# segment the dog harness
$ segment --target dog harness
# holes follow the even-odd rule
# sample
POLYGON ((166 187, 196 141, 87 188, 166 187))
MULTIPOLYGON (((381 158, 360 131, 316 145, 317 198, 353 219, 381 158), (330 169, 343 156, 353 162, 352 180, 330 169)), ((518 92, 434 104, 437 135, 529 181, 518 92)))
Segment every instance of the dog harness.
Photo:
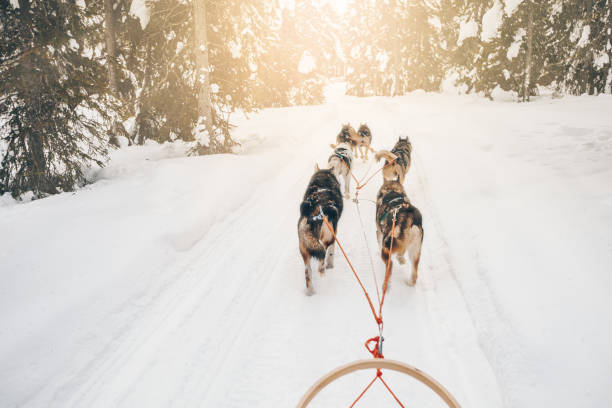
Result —
POLYGON ((350 170, 351 165, 350 160, 347 149, 336 149, 338 150, 334 151, 334 155, 339 158, 343 161, 350 170))
MULTIPOLYGON (((312 222, 322 221, 325 215, 322 208, 321 204, 317 204, 317 207, 318 205, 320 211, 318 215, 317 215, 308 219, 312 222)), ((313 194, 317 194, 321 192, 327 191, 331 191, 329 189, 325 188, 318 188, 317 186, 317 190, 313 192, 313 194)), ((336 208, 336 206, 332 204, 328 206, 336 208)), ((313 201, 309 200, 307 200, 311 202, 313 201)), ((332 203, 332 201, 329 202, 332 203)))
POLYGON ((379 219, 379 224, 382 224, 383 220, 387 217, 388 213, 392 211, 393 210, 397 211, 401 206, 405 204, 404 198, 402 197, 396 197, 387 203, 388 205, 392 203, 397 201, 401 201, 402 202, 397 205, 393 206, 383 213, 379 219))

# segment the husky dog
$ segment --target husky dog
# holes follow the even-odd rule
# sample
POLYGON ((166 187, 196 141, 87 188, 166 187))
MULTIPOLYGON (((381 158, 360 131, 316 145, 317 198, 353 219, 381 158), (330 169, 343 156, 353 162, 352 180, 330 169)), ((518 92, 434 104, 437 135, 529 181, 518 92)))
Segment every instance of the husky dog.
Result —
POLYGON ((333 268, 333 260, 335 245, 334 238, 328 227, 324 224, 323 217, 327 217, 328 222, 332 225, 335 234, 337 230, 337 225, 343 209, 343 202, 339 182, 330 169, 321 170, 315 164, 315 171, 309 183, 300 207, 300 217, 298 223, 299 248, 305 265, 306 293, 311 296, 314 292, 311 279, 312 272, 310 263, 311 257, 319 260, 318 272, 323 275, 326 268, 333 268))
POLYGON ((357 153, 358 137, 357 133, 353 127, 348 123, 342 125, 341 131, 339 133, 336 138, 336 144, 330 144, 330 148, 331 147, 335 149, 337 145, 341 143, 345 143, 349 145, 352 151, 354 156, 357 157, 357 153))
POLYGON ((344 143, 340 143, 336 145, 333 153, 328 160, 328 167, 339 180, 342 175, 344 179, 345 192, 344 197, 350 198, 349 189, 351 177, 350 176, 350 171, 352 167, 353 155, 348 144, 344 143))
POLYGON ((406 263, 404 256, 406 250, 413 266, 412 275, 408 284, 412 286, 416 284, 418 273, 418 268, 421 252, 421 247, 424 234, 422 222, 422 216, 419 210, 411 204, 405 192, 403 185, 397 181, 391 180, 386 180, 378 192, 376 206, 376 218, 377 236, 381 252, 381 257, 386 266, 389 261, 389 268, 386 273, 391 277, 392 263, 389 259, 395 253, 400 264, 406 263), (393 232, 393 241, 391 249, 393 222, 395 218, 395 228, 393 232))
POLYGON ((398 180, 402 185, 404 182, 405 176, 409 170, 411 162, 411 158, 412 146, 407 137, 405 138, 400 137, 398 141, 390 152, 385 150, 381 150, 376 153, 375 157, 378 162, 382 158, 386 159, 385 166, 386 166, 383 171, 383 180, 398 180), (395 160, 392 164, 387 166, 387 164, 394 160, 395 160))
POLYGON ((357 132, 358 137, 357 142, 358 140, 358 146, 361 153, 361 157, 363 158, 364 162, 368 160, 368 150, 371 150, 370 144, 371 146, 372 136, 371 131, 367 124, 361 124, 357 132))

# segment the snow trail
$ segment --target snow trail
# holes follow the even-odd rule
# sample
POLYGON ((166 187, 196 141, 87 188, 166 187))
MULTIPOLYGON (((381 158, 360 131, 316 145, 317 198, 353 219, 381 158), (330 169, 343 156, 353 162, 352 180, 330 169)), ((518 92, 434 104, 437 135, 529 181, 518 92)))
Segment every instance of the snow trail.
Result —
MULTIPOLYGON (((0 209, 8 216, 0 219, 0 227, 13 228, 26 217, 34 225, 47 218, 51 237, 68 215, 93 228, 95 218, 116 228, 95 241, 86 227, 59 236, 79 251, 46 250, 42 241, 31 241, 45 259, 19 257, 18 243, 5 249, 9 266, 28 275, 9 274, 0 313, 5 324, 0 333, 0 405, 38 407, 99 407, 168 406, 277 407, 294 406, 310 384, 332 368, 370 355, 363 346, 365 340, 378 334, 370 309, 341 252, 337 249, 334 268, 312 276, 316 295, 305 296, 303 263, 298 251, 296 227, 301 199, 316 162, 324 167, 341 124, 367 122, 373 133, 373 147, 390 149, 400 134, 409 136, 413 144, 413 163, 404 183, 410 200, 423 214, 425 235, 418 284, 410 288, 404 283, 411 266, 396 263, 384 309, 384 356, 403 361, 426 371, 449 389, 464 407, 523 407, 531 399, 550 395, 550 389, 535 390, 532 383, 543 380, 524 363, 534 359, 516 303, 507 303, 513 293, 499 292, 504 278, 491 273, 500 264, 490 261, 495 251, 484 245, 477 246, 474 230, 487 231, 487 226, 470 213, 470 206, 488 215, 480 201, 493 196, 488 174, 475 175, 483 163, 492 170, 495 159, 516 170, 524 166, 503 156, 490 157, 497 145, 483 135, 497 123, 472 119, 515 106, 487 104, 468 98, 456 100, 416 93, 404 98, 351 98, 342 96, 340 87, 332 88, 325 106, 265 110, 240 123, 237 132, 245 150, 244 154, 197 158, 163 158, 178 156, 154 146, 117 152, 126 157, 97 175, 98 182, 78 193, 0 209), (82 240, 113 256, 93 261, 89 247, 75 244, 82 240), (470 195, 448 182, 465 176, 464 183, 481 194, 470 195), (48 267, 57 277, 47 286, 36 284, 48 267), (470 115, 456 119, 453 113, 457 103, 464 105, 470 115), (440 136, 460 127, 462 140, 440 136), (469 141, 477 153, 456 148, 469 141), (105 197, 123 200, 115 208, 105 197), (24 311, 22 316, 14 316, 11 306, 24 311)), ((346 199, 337 235, 372 297, 376 298, 370 262, 355 203, 346 199)), ((359 193, 359 207, 379 284, 385 274, 375 235, 375 197, 383 177, 379 174, 359 193)), ((355 373, 329 386, 312 402, 312 407, 347 406, 370 380, 373 373, 355 373)), ((404 375, 385 373, 388 382, 407 406, 440 407, 444 405, 430 390, 404 375)), ((393 406, 385 389, 376 385, 364 397, 359 406, 393 406)), ((600 123, 598 156, 606 157, 612 124, 600 123)), ((568 140, 585 137, 577 121, 557 124, 568 140)), ((355 173, 359 179, 381 167, 371 157, 367 164, 355 159, 355 173)), ((542 356, 532 367, 545 368, 552 363, 542 356)), ((609 169, 594 163, 591 174, 609 169)), ((581 401, 593 401, 603 394, 593 393, 581 401)), ((601 219, 609 217, 601 203, 601 219)), ((518 148, 509 146, 510 158, 518 148)))

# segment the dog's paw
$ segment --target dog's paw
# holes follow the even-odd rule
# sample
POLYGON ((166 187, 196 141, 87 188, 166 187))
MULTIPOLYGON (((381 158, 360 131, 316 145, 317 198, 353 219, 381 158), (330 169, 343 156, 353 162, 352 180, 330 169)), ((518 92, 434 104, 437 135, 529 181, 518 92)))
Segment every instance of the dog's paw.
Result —
POLYGON ((349 193, 345 193, 344 196, 345 199, 349 199, 350 198, 350 194, 349 193))
POLYGON ((311 296, 315 294, 314 288, 312 286, 305 288, 305 295, 307 296, 311 296))
POLYGON ((405 278, 405 282, 408 286, 413 287, 416 285, 416 279, 411 277, 406 279, 405 278))
POLYGON ((326 265, 326 269, 332 269, 334 268, 334 264, 333 261, 328 261, 326 265))

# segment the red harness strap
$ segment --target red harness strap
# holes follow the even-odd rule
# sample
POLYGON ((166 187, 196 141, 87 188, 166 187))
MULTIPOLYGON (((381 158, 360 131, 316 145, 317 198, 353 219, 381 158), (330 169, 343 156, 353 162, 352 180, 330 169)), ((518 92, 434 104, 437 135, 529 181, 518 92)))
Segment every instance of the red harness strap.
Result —
MULTIPOLYGON (((382 309, 384 302, 390 276, 390 269, 395 227, 396 215, 394 212, 391 233, 391 239, 389 251, 389 257, 387 261, 385 277, 383 285, 383 295, 379 303, 379 312, 377 314, 372 301, 365 287, 356 272, 356 271, 339 241, 332 226, 323 214, 323 221, 332 234, 342 253, 350 267, 364 294, 369 305, 380 332, 382 333, 383 322, 382 315, 382 309)), ((349 407, 354 407, 355 405, 369 389, 378 378, 395 400, 402 408, 406 408, 384 380, 382 376, 382 371, 377 369, 376 375, 373 379, 358 396, 349 407)), ((365 345, 366 349, 371 353, 374 358, 384 358, 382 351, 382 343, 384 340, 381 335, 366 340, 365 345)))

